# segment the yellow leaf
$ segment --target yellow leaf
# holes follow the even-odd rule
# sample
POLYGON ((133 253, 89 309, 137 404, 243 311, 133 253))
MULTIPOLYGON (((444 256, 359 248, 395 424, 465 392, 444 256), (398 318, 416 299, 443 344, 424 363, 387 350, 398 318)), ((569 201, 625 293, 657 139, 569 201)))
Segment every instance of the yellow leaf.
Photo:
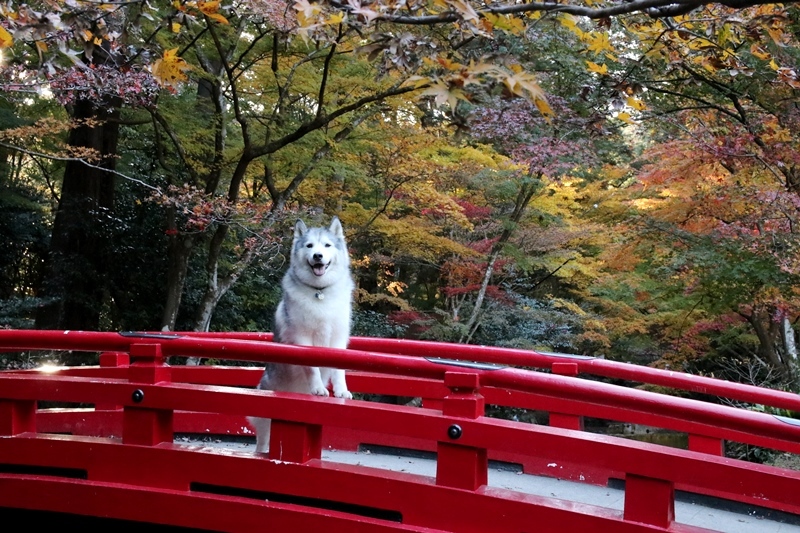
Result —
POLYGON ((81 33, 85 41, 90 42, 93 38, 93 33, 87 29, 83 29, 81 33))
POLYGON ((451 109, 455 110, 458 100, 468 101, 463 91, 457 88, 451 88, 442 81, 438 81, 421 93, 421 96, 433 96, 437 105, 442 105, 447 104, 451 109))
POLYGON ((584 40, 588 45, 588 49, 593 52, 599 54, 606 52, 614 52, 614 49, 610 42, 607 33, 602 33, 593 32, 585 34, 584 40))
POLYGON ((457 62, 454 62, 446 58, 442 57, 438 57, 437 60, 438 63, 445 68, 451 71, 458 71, 464 68, 464 65, 457 62))
POLYGON ((646 109, 646 105, 640 100, 634 97, 628 97, 626 101, 627 105, 637 110, 641 111, 646 109))
POLYGON ((542 113, 548 115, 552 112, 547 104, 543 91, 536 81, 534 76, 525 72, 521 72, 512 76, 506 77, 503 81, 510 92, 522 97, 535 104, 542 113))
POLYGON ((597 73, 603 75, 608 75, 608 70, 606 64, 599 65, 595 63, 590 61, 586 61, 589 71, 597 73))
POLYGON ((36 47, 42 52, 47 52, 48 48, 47 44, 43 41, 36 41, 36 47))
POLYGON ((787 35, 780 28, 776 28, 766 27, 767 31, 770 36, 777 46, 786 47, 787 35))
POLYGON ((753 56, 759 59, 763 60, 767 60, 771 58, 771 56, 768 51, 767 51, 761 47, 754 43, 751 47, 751 52, 753 56))
POLYGON ((769 64, 770 68, 771 68, 776 71, 780 68, 778 64, 776 63, 774 59, 772 59, 769 64))
POLYGON ((491 23, 492 27, 500 29, 508 33, 519 35, 524 31, 525 26, 519 18, 506 15, 496 15, 492 13, 485 13, 484 15, 485 19, 491 23))
POLYGON ((547 118, 553 115, 554 113, 552 109, 547 102, 543 99, 535 99, 534 103, 542 115, 547 118))
POLYGON ((630 115, 627 113, 618 113, 616 117, 618 119, 629 124, 634 124, 633 120, 632 120, 630 115))
POLYGON ((199 2, 198 7, 202 13, 209 15, 215 13, 219 10, 220 1, 212 0, 207 2, 199 2))
POLYGON ((341 24, 344 20, 345 16, 345 12, 341 11, 342 12, 338 12, 331 15, 326 22, 326 24, 332 25, 336 25, 341 24))
POLYGON ((705 59, 703 59, 701 63, 701 65, 705 70, 709 72, 714 73, 718 70, 711 62, 705 59))
POLYGON ((172 22, 171 25, 171 31, 174 33, 179 33, 181 28, 181 24, 177 22, 172 22))
POLYGON ((189 79, 185 73, 191 67, 185 60, 177 55, 177 48, 165 51, 162 58, 156 61, 153 65, 153 74, 158 80, 161 83, 168 86, 172 86, 189 79))
POLYGON ((13 46, 13 39, 10 33, 6 30, 0 26, 0 48, 7 48, 13 46))
POLYGON ((206 15, 208 18, 217 22, 228 25, 229 21, 222 15, 218 13, 214 13, 212 14, 206 15))
POLYGON ((568 29, 574 34, 582 39, 586 33, 577 26, 577 19, 574 15, 567 14, 558 17, 559 22, 568 29))
POLYGON ((401 85, 401 87, 413 86, 415 88, 419 88, 429 84, 431 82, 430 78, 426 77, 418 76, 411 76, 404 81, 401 85))
POLYGON ((222 15, 218 13, 220 6, 220 2, 216 0, 212 0, 205 2, 199 2, 197 7, 202 13, 210 19, 223 24, 229 24, 228 20, 222 15))
POLYGON ((294 4, 294 8, 298 11, 298 15, 302 13, 304 20, 310 20, 314 19, 318 15, 322 8, 315 4, 312 5, 308 0, 295 0, 294 4))
POLYGON ((93 44, 97 46, 98 46, 102 45, 103 39, 100 37, 95 37, 93 41, 93 44))

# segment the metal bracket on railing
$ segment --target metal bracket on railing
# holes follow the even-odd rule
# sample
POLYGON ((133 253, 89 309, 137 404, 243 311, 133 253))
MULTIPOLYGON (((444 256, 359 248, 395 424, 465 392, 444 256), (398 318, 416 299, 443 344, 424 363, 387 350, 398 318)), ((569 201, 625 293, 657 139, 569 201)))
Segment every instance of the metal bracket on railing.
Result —
POLYGON ((507 365, 500 365, 494 364, 460 360, 430 357, 425 357, 426 360, 433 363, 474 369, 479 370, 488 370, 486 371, 497 370, 507 368, 507 365))
POLYGON ((146 338, 169 339, 178 339, 183 337, 180 335, 169 333, 153 333, 130 331, 121 331, 123 332, 118 332, 118 334, 125 337, 146 338))
POLYGON ((796 426, 800 426, 800 420, 783 416, 779 415, 773 415, 773 417, 782 422, 787 424, 796 426))

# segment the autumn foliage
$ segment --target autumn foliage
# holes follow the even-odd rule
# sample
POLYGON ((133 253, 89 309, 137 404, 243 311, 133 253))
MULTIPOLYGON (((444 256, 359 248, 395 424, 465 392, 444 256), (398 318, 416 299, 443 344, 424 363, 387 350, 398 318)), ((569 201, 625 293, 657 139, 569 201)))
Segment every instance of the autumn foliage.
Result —
POLYGON ((429 2, 269 0, 236 2, 185 0, 173 2, 0 2, 0 226, 21 246, 8 248, 0 305, 15 310, 4 323, 44 325, 39 309, 69 300, 93 326, 111 329, 268 329, 293 218, 321 222, 336 213, 347 229, 358 284, 356 334, 400 335, 588 354, 754 381, 774 371, 770 386, 797 387, 795 327, 800 314, 800 219, 800 132, 797 4, 585 1, 568 3, 437 0, 429 2), (29 230, 28 220, 51 237, 49 251, 29 230))

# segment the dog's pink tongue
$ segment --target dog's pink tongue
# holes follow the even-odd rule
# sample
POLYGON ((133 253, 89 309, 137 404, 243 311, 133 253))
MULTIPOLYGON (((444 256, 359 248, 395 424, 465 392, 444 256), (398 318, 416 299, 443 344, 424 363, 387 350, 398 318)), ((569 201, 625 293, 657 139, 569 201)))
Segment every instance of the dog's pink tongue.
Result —
POLYGON ((319 265, 313 265, 312 269, 315 275, 320 276, 324 274, 326 270, 326 266, 321 264, 319 265))

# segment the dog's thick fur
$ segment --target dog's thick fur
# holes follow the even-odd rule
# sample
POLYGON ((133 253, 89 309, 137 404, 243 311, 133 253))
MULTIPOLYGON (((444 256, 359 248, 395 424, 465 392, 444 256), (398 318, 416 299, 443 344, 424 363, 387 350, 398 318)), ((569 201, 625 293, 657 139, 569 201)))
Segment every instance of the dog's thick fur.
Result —
MULTIPOLYGON (((299 219, 295 226, 289 268, 282 280, 282 299, 276 310, 274 334, 277 342, 299 345, 346 348, 349 342, 354 284, 350 270, 350 260, 341 223, 335 216, 328 228, 320 227, 309 228, 299 219)), ((347 388, 344 370, 274 363, 267 365, 257 389, 283 391, 329 396, 328 385, 332 388, 335 397, 351 399, 352 395, 347 388)), ((271 420, 251 417, 250 422, 255 426, 257 434, 256 453, 266 453, 269 448, 271 420)))

